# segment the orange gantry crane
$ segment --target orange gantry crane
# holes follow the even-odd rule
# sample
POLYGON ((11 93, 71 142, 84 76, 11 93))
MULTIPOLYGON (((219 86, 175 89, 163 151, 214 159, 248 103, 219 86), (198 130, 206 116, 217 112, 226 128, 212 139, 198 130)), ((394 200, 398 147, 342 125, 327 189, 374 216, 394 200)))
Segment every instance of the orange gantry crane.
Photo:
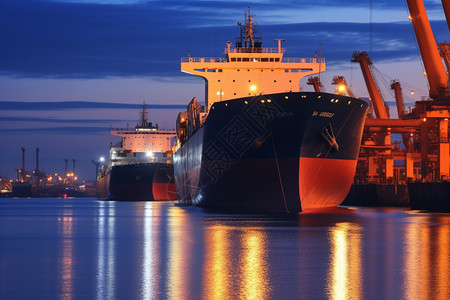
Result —
POLYGON ((337 94, 344 95, 346 94, 351 97, 355 98, 355 96, 354 94, 347 83, 344 76, 334 76, 332 80, 332 84, 338 86, 337 89, 337 94))
MULTIPOLYGON (((410 12, 410 16, 417 39, 417 40, 424 65, 429 85, 429 94, 431 99, 436 100, 440 100, 449 96, 447 82, 447 76, 446 71, 442 63, 432 30, 428 19, 424 4, 422 0, 407 0, 408 7, 410 12)), ((448 6, 447 3, 444 7, 448 6)))
POLYGON ((351 61, 354 62, 359 62, 369 93, 371 102, 373 106, 377 119, 389 119, 389 111, 387 106, 383 99, 375 81, 371 69, 372 63, 366 51, 362 52, 354 52, 351 61))
POLYGON ((307 83, 309 85, 313 85, 315 92, 325 92, 325 89, 323 85, 318 76, 312 76, 308 78, 307 83))
POLYGON ((442 3, 443 7, 447 22, 449 29, 450 31, 450 2, 447 0, 442 0, 442 3))
MULTIPOLYGON (((450 175, 450 153, 448 129, 448 123, 450 104, 450 94, 448 86, 448 80, 446 71, 441 59, 427 15, 424 4, 422 0, 407 0, 410 16, 419 47, 426 73, 429 86, 429 94, 433 102, 427 101, 416 102, 415 117, 424 119, 421 128, 421 156, 422 178, 425 179, 435 180, 448 179, 450 175)), ((448 23, 449 17, 449 7, 448 0, 442 1, 448 23)), ((444 59, 448 58, 446 53, 444 59)))

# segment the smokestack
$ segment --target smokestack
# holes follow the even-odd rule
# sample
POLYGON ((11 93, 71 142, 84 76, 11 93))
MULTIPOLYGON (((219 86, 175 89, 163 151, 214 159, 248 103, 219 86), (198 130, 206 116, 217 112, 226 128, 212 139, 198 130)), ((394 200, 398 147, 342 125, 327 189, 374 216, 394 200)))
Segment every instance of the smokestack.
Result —
POLYGON ((72 159, 73 163, 73 169, 72 171, 75 175, 75 164, 76 160, 74 159, 72 159))
POLYGON ((90 161, 95 165, 96 169, 95 177, 96 179, 98 175, 99 165, 100 167, 100 162, 99 162, 92 160, 90 161))
POLYGON ((20 148, 22 149, 22 163, 21 176, 21 180, 23 183, 25 172, 25 149, 24 147, 20 148))
POLYGON ((35 170, 37 174, 39 170, 39 150, 40 152, 39 148, 36 148, 36 170, 35 170))
POLYGON ((68 159, 64 159, 65 163, 65 173, 64 177, 67 177, 68 169, 68 159))

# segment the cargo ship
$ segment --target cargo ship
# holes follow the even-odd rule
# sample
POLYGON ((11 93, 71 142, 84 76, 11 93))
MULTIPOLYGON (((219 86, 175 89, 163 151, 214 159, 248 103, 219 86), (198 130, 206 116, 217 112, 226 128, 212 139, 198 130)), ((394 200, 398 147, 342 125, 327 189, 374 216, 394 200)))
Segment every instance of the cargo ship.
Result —
POLYGON ((187 57, 181 59, 181 71, 204 78, 206 87, 205 105, 200 105, 195 98, 189 103, 186 112, 179 113, 177 120, 177 141, 173 149, 174 159, 175 184, 179 202, 220 211, 235 211, 265 213, 298 213, 309 209, 338 206, 345 198, 351 186, 355 172, 367 107, 367 103, 359 99, 327 93, 300 91, 299 81, 303 77, 325 71, 325 61, 322 57, 306 58, 283 58, 285 50, 281 46, 282 39, 278 39, 278 48, 262 48, 262 38, 257 37, 257 27, 250 12, 246 12, 244 25, 239 24, 241 33, 234 47, 227 41, 224 58, 201 58, 187 57))
POLYGON ((140 120, 134 129, 110 129, 111 135, 120 136, 122 140, 117 147, 110 147, 110 156, 109 160, 105 165, 101 167, 97 179, 97 198, 104 200, 133 201, 147 201, 176 200, 176 195, 174 182, 172 152, 172 140, 176 135, 175 131, 161 130, 148 121, 146 108, 144 104, 140 113, 140 120))

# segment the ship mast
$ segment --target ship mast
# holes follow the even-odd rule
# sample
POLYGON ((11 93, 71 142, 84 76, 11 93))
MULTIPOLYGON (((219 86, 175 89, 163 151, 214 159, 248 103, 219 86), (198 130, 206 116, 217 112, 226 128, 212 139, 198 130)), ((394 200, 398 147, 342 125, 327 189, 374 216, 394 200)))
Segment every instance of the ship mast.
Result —
POLYGON ((139 127, 143 128, 148 127, 148 120, 146 108, 145 101, 144 102, 142 106, 142 111, 140 113, 140 122, 138 126, 139 127))
POLYGON ((245 47, 247 47, 247 43, 248 41, 248 45, 252 48, 254 48, 253 29, 253 21, 252 17, 254 17, 255 16, 250 14, 250 8, 248 14, 247 12, 245 13, 246 21, 246 26, 245 43, 245 47))
POLYGON ((256 36, 257 32, 257 26, 254 22, 254 18, 252 18, 256 16, 250 13, 250 8, 248 8, 248 13, 246 9, 245 16, 245 23, 243 27, 238 21, 238 26, 240 26, 240 36, 236 42, 236 48, 246 49, 242 52, 249 53, 255 52, 255 49, 261 48, 262 44, 262 38, 256 36))

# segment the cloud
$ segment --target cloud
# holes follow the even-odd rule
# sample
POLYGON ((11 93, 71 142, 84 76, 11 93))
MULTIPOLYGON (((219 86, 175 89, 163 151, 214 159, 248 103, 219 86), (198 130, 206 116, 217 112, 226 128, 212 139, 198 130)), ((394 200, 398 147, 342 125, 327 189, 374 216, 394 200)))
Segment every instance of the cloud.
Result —
POLYGON ((101 123, 111 124, 111 123, 120 121, 123 122, 135 122, 135 120, 126 120, 98 119, 60 119, 50 118, 28 117, 10 117, 0 116, 0 122, 31 122, 54 123, 59 123, 63 124, 67 123, 74 124, 87 124, 98 123, 103 124, 101 123))
MULTIPOLYGON (((176 77, 183 76, 179 69, 179 60, 189 49, 194 56, 222 56, 226 41, 238 35, 236 21, 242 21, 244 10, 249 4, 258 15, 256 19, 268 47, 274 45, 270 42, 273 38, 286 37, 290 54, 311 56, 322 42, 323 56, 337 64, 347 62, 353 50, 368 50, 370 40, 368 20, 369 8, 367 3, 347 0, 336 3, 332 1, 312 1, 300 4, 296 1, 283 1, 283 5, 276 1, 244 1, 231 4, 226 1, 116 1, 60 1, 17 0, 0 2, 0 42, 7 47, 0 47, 0 75, 24 77, 89 78, 101 78, 110 76, 129 77, 151 76, 156 77, 176 77), (344 19, 360 21, 343 23, 344 19), (361 17, 361 11, 368 15, 361 17)), ((373 53, 381 60, 409 59, 416 51, 410 23, 379 17, 373 23, 373 53)), ((385 1, 373 3, 374 16, 382 16, 393 11, 404 10, 403 1, 385 1)), ((432 24, 436 37, 449 35, 445 20, 435 20, 432 24)), ((437 2, 430 2, 427 7, 437 10, 442 9, 437 2)))
POLYGON ((104 135, 109 133, 111 127, 99 127, 77 126, 69 127, 53 127, 31 128, 20 128, 6 129, 0 128, 0 133, 4 135, 13 135, 22 134, 29 135, 34 133, 45 134, 53 134, 76 135, 86 135, 90 136, 95 135, 104 135))
MULTIPOLYGON (((9 101, 0 101, 0 111, 4 110, 35 111, 69 110, 72 109, 141 109, 143 104, 116 103, 100 102, 77 101, 59 102, 31 102, 9 101)), ((168 109, 185 110, 187 105, 170 104, 146 104, 147 109, 168 109)))

